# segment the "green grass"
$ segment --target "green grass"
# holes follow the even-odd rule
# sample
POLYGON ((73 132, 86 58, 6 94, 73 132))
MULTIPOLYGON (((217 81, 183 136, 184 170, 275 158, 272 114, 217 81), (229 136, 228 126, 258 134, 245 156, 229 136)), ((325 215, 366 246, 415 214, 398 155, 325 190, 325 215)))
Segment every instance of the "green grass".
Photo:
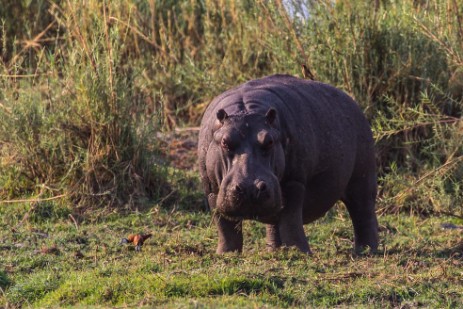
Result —
POLYGON ((77 225, 70 219, 68 211, 56 205, 46 219, 37 220, 26 205, 0 208, 0 235, 2 251, 2 261, 0 273, 0 305, 14 307, 85 306, 89 305, 108 306, 141 305, 171 307, 185 306, 264 307, 314 306, 321 307, 345 306, 376 307, 393 307, 405 305, 435 307, 455 307, 463 301, 462 282, 463 253, 461 246, 461 230, 441 228, 442 223, 463 224, 461 220, 446 218, 424 218, 402 215, 386 215, 379 218, 381 229, 381 247, 379 255, 360 257, 352 256, 352 227, 344 207, 331 211, 325 218, 305 227, 314 255, 306 256, 293 250, 281 250, 275 253, 266 253, 264 241, 264 225, 254 222, 245 222, 245 248, 242 255, 234 254, 219 256, 215 254, 216 232, 208 212, 182 210, 174 211, 151 204, 142 212, 126 214, 108 213, 76 219, 77 225), (130 233, 151 231, 154 235, 144 244, 142 252, 136 252, 132 246, 119 244, 121 238, 130 233), (44 248, 57 247, 57 252, 44 253, 44 248), (31 215, 25 220, 17 220, 27 213, 31 215))

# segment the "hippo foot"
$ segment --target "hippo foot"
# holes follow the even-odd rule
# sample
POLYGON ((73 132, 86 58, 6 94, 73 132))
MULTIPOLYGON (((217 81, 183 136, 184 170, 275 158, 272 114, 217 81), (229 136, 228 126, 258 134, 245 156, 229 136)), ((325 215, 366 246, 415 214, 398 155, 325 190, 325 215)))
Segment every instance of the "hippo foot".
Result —
POLYGON ((354 249, 354 255, 357 256, 369 256, 379 254, 379 252, 377 248, 377 246, 373 247, 368 245, 362 245, 358 246, 355 246, 354 249))
POLYGON ((232 248, 225 246, 223 246, 219 245, 216 250, 216 254, 221 255, 229 253, 240 253, 242 252, 242 248, 232 248))
POLYGON ((306 237, 303 229, 302 225, 290 228, 286 226, 280 226, 280 231, 279 229, 281 240, 281 245, 285 247, 294 247, 298 249, 302 252, 308 254, 312 254, 306 237))
POLYGON ((297 249, 301 252, 306 254, 311 255, 312 253, 308 244, 306 240, 305 242, 292 244, 287 243, 283 243, 282 246, 282 247, 287 248, 293 248, 297 249))
POLYGON ((302 250, 297 246, 293 245, 293 246, 282 245, 280 248, 280 250, 287 251, 295 250, 296 251, 306 255, 311 256, 313 254, 310 248, 304 249, 306 250, 302 250))

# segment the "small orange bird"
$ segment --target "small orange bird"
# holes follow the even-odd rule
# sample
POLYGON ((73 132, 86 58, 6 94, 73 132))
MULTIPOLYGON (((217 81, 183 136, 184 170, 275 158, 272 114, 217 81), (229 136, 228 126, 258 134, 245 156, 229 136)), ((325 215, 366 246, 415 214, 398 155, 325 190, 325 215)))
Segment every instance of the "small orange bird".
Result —
POLYGON ((315 76, 314 75, 306 64, 301 64, 301 66, 303 78, 313 80, 315 80, 315 76))
POLYGON ((141 248, 145 240, 152 236, 152 234, 131 234, 126 238, 122 238, 121 243, 133 243, 135 246, 135 250, 137 251, 141 251, 141 248))

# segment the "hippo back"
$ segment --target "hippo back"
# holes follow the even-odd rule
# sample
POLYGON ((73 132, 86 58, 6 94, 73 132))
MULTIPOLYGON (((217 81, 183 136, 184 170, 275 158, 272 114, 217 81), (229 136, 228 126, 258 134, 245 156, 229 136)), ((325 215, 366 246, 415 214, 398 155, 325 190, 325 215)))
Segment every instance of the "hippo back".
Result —
POLYGON ((229 116, 241 113, 256 113, 265 114, 271 107, 277 111, 277 124, 283 136, 285 153, 286 169, 285 180, 290 179, 305 183, 312 175, 323 172, 325 167, 332 167, 334 162, 339 162, 346 175, 340 175, 340 178, 347 178, 352 171, 359 150, 358 143, 367 144, 370 150, 374 146, 369 125, 356 102, 343 92, 329 85, 319 82, 300 79, 289 75, 274 75, 248 82, 227 91, 215 98, 207 108, 203 117, 199 138, 199 160, 201 176, 204 184, 208 182, 205 173, 206 168, 204 158, 212 138, 214 121, 218 110, 224 109, 229 116))

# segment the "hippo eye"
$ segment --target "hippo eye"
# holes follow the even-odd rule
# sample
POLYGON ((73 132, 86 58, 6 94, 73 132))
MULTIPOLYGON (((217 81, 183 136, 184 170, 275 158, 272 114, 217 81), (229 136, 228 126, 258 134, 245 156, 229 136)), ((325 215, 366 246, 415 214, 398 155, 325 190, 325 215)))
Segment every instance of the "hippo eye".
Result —
POLYGON ((231 151, 235 149, 236 147, 236 146, 229 137, 223 137, 221 141, 221 147, 226 151, 231 151))
POLYGON ((271 139, 269 139, 265 141, 264 142, 261 146, 261 147, 264 152, 264 153, 268 153, 272 148, 274 144, 273 139, 269 138, 271 139))
POLYGON ((273 140, 274 139, 269 139, 269 140, 265 142, 262 146, 263 148, 268 150, 268 149, 272 148, 274 143, 273 140))
POLYGON ((272 135, 267 132, 259 132, 258 137, 258 141, 262 150, 265 152, 269 151, 274 145, 274 140, 272 136, 272 135))
POLYGON ((229 141, 225 138, 224 137, 221 141, 221 147, 227 150, 229 150, 229 141))

